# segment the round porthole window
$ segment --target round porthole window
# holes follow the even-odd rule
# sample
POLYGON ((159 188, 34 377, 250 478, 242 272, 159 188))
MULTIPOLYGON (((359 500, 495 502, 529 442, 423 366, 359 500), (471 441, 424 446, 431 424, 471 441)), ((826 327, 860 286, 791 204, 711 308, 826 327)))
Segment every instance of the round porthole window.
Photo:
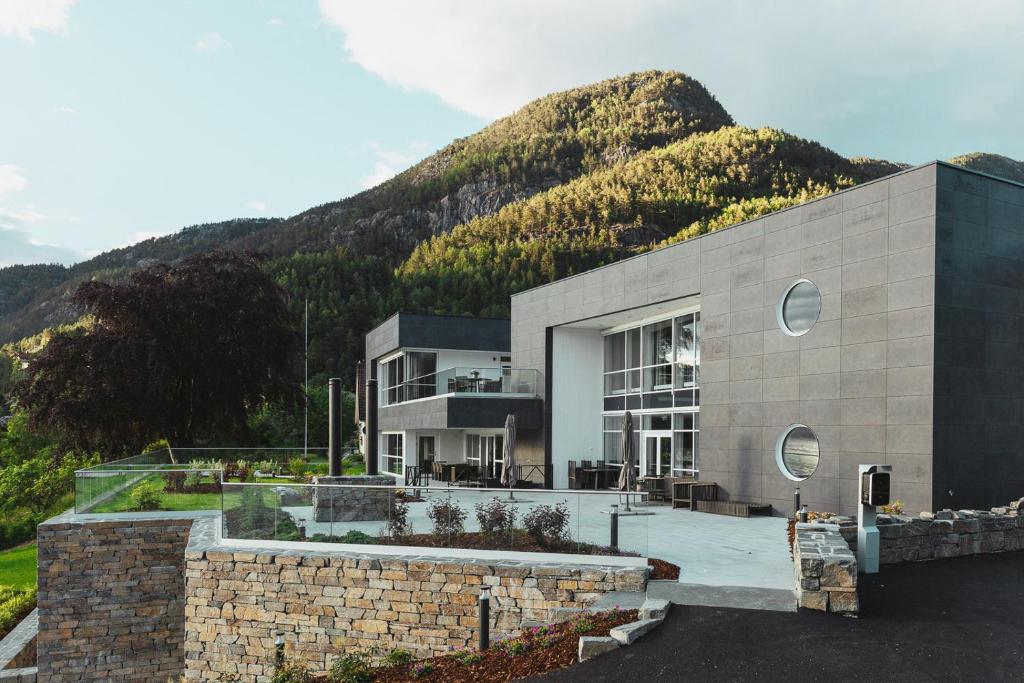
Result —
POLYGON ((820 454, 818 441, 812 430, 805 425, 795 424, 788 427, 780 436, 776 445, 776 458, 779 469, 787 478, 793 481, 803 481, 812 475, 818 467, 820 454))
POLYGON ((791 336, 800 336, 809 331, 818 319, 821 309, 821 297, 818 288, 810 281, 806 279, 800 279, 789 286, 783 293, 777 305, 777 317, 778 323, 783 332, 791 336))

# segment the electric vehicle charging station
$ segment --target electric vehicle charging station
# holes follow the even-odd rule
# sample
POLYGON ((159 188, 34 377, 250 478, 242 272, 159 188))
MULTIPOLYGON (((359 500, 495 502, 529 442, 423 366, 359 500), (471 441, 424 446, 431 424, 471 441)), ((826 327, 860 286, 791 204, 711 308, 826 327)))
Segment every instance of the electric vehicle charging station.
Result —
POLYGON ((859 480, 859 495, 857 560, 860 572, 867 574, 879 573, 880 539, 876 523, 877 507, 890 504, 890 482, 892 466, 882 464, 858 466, 859 480))

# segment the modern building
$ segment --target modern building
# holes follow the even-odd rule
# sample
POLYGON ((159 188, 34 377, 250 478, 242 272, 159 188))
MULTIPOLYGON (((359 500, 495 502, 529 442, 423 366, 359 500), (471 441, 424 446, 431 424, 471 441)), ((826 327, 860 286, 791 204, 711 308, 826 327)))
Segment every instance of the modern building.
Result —
MULTIPOLYGON (((519 406, 544 417, 519 435, 518 457, 544 471, 547 487, 566 487, 569 460, 619 461, 622 414, 633 411, 641 474, 691 475, 718 483, 723 494, 732 499, 771 503, 780 512, 790 511, 795 486, 811 509, 853 513, 857 503, 857 466, 863 462, 893 465, 893 493, 910 511, 1001 505, 1024 489, 1024 186, 937 161, 683 242, 517 294, 511 301, 512 322, 477 321, 493 327, 494 337, 473 331, 467 319, 449 326, 461 343, 402 334, 403 325, 428 328, 428 318, 397 316, 367 335, 367 359, 380 381, 380 462, 394 470, 396 448, 412 448, 410 439, 433 433, 436 449, 458 444, 476 460, 474 433, 498 435, 503 412, 519 406), (478 350, 492 365, 481 387, 507 372, 531 380, 512 391, 482 391, 502 402, 464 398, 465 373, 454 370, 425 389, 433 395, 420 398, 408 360, 404 369, 388 363, 424 349, 478 350), (403 401, 391 396, 397 386, 405 386, 403 401), (510 329, 510 345, 500 336, 510 329)), ((423 368, 472 365, 456 354, 423 368)))
MULTIPOLYGON (((366 425, 367 434, 376 433, 376 449, 372 437, 367 439, 367 450, 377 453, 378 471, 402 478, 428 471, 434 462, 473 465, 484 470, 486 479, 500 479, 503 456, 503 434, 507 415, 516 414, 520 438, 537 439, 542 425, 540 373, 536 369, 520 370, 513 368, 510 351, 510 321, 506 319, 482 319, 452 316, 429 316, 401 313, 393 316, 366 335, 366 366, 369 370, 368 388, 376 384, 377 392, 367 398, 367 408, 375 401, 377 427, 366 425)), ((372 422, 371 409, 365 416, 372 422)))

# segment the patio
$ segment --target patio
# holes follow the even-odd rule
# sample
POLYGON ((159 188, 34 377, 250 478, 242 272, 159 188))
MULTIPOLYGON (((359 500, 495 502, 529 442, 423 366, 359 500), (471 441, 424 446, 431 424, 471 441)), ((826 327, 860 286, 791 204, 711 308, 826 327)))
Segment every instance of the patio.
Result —
MULTIPOLYGON (((611 504, 619 504, 619 545, 620 549, 678 564, 681 569, 679 583, 696 586, 748 588, 793 591, 793 570, 786 537, 787 519, 779 517, 759 517, 743 518, 672 509, 672 505, 632 501, 633 510, 644 514, 630 515, 624 512, 625 499, 614 493, 585 493, 573 491, 517 490, 515 494, 520 517, 537 505, 552 505, 563 500, 568 504, 571 516, 570 531, 575 541, 609 545, 609 512, 611 504)), ((475 504, 494 499, 508 500, 508 492, 489 492, 453 488, 449 489, 425 489, 425 502, 409 503, 409 520, 415 533, 426 533, 432 526, 426 514, 431 500, 439 497, 457 504, 469 513, 465 522, 466 531, 479 531, 473 509, 475 504)), ((306 534, 340 535, 351 529, 375 536, 385 526, 383 521, 338 523, 312 522, 312 506, 283 506, 284 510, 306 525, 306 534)))

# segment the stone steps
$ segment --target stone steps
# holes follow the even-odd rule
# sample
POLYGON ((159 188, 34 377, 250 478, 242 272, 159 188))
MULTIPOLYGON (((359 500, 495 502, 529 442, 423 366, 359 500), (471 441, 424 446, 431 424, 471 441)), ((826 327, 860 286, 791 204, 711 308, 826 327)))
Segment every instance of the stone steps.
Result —
POLYGON ((790 589, 780 589, 732 586, 715 586, 700 584, 691 584, 665 580, 653 580, 648 582, 647 597, 666 599, 675 604, 686 605, 793 612, 798 610, 794 591, 790 589))

